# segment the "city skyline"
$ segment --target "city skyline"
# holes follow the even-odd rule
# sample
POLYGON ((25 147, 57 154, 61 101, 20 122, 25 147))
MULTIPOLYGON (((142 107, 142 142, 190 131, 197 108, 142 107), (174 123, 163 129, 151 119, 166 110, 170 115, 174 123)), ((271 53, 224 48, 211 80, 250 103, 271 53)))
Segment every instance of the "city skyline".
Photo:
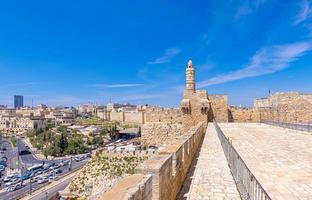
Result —
POLYGON ((197 88, 208 90, 208 94, 223 93, 229 94, 229 104, 251 106, 254 98, 266 97, 268 92, 287 91, 311 92, 312 84, 310 80, 312 55, 311 2, 306 0, 295 2, 285 2, 259 0, 251 2, 247 1, 226 2, 214 1, 207 2, 201 1, 172 3, 152 2, 132 3, 118 2, 102 3, 98 1, 87 4, 80 2, 72 2, 52 4, 41 2, 3 2, 0 11, 0 24, 4 31, 0 32, 0 68, 2 72, 0 90, 0 104, 13 105, 13 95, 18 94, 24 95, 24 105, 31 105, 33 100, 35 105, 42 103, 51 106, 63 105, 69 106, 91 102, 102 104, 110 101, 123 103, 150 104, 157 104, 165 106, 178 106, 184 86, 183 76, 187 62, 191 57, 196 71, 197 88))

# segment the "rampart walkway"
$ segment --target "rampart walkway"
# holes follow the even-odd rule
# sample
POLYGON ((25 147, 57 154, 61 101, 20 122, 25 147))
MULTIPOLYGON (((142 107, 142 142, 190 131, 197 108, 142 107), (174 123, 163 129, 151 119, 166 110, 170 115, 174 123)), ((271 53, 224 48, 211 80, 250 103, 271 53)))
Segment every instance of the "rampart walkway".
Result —
POLYGON ((240 199, 240 197, 226 160, 221 144, 218 138, 217 133, 213 124, 209 122, 208 126, 199 155, 195 171, 192 180, 187 200, 214 199, 240 199))
POLYGON ((255 176, 272 199, 277 200, 308 200, 312 199, 312 136, 308 134, 306 135, 298 131, 271 126, 263 124, 245 123, 225 123, 223 124, 219 124, 225 135, 231 139, 233 145, 236 149, 251 171, 255 176))

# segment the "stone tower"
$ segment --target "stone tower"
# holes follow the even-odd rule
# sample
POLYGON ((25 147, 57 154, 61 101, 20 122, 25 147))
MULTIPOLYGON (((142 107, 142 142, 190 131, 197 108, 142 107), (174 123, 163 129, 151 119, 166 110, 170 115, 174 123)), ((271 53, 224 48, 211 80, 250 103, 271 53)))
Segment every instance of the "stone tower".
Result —
POLYGON ((188 127, 193 126, 200 122, 208 123, 208 114, 210 110, 210 103, 208 99, 208 94, 206 90, 196 90, 195 71, 195 69, 191 60, 190 60, 187 65, 186 72, 186 87, 184 91, 183 99, 181 102, 180 107, 184 115, 184 122, 183 124, 188 127))
POLYGON ((195 70, 193 66, 193 64, 191 60, 189 60, 188 63, 186 70, 186 90, 193 93, 196 91, 195 74, 195 70))

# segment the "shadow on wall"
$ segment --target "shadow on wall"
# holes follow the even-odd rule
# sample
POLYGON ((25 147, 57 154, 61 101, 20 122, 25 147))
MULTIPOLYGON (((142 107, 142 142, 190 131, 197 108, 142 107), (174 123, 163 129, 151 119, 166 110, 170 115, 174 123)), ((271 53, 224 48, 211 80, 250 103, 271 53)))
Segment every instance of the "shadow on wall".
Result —
POLYGON ((213 122, 214 118, 214 113, 211 105, 210 103, 210 108, 208 112, 208 122, 213 122))
POLYGON ((228 109, 228 122, 234 122, 233 114, 232 113, 230 109, 228 109))

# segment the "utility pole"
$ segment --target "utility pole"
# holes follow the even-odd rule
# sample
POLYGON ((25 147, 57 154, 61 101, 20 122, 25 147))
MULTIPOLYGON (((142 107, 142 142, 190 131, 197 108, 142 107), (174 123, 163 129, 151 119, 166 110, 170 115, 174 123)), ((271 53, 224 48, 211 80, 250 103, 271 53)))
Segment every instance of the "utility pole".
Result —
POLYGON ((29 192, 31 195, 32 191, 32 182, 30 178, 30 186, 29 191, 31 192, 29 192))
POLYGON ((48 200, 48 193, 45 189, 45 196, 46 198, 44 199, 48 200))
POLYGON ((72 157, 71 155, 70 160, 69 171, 71 171, 72 165, 72 157))

